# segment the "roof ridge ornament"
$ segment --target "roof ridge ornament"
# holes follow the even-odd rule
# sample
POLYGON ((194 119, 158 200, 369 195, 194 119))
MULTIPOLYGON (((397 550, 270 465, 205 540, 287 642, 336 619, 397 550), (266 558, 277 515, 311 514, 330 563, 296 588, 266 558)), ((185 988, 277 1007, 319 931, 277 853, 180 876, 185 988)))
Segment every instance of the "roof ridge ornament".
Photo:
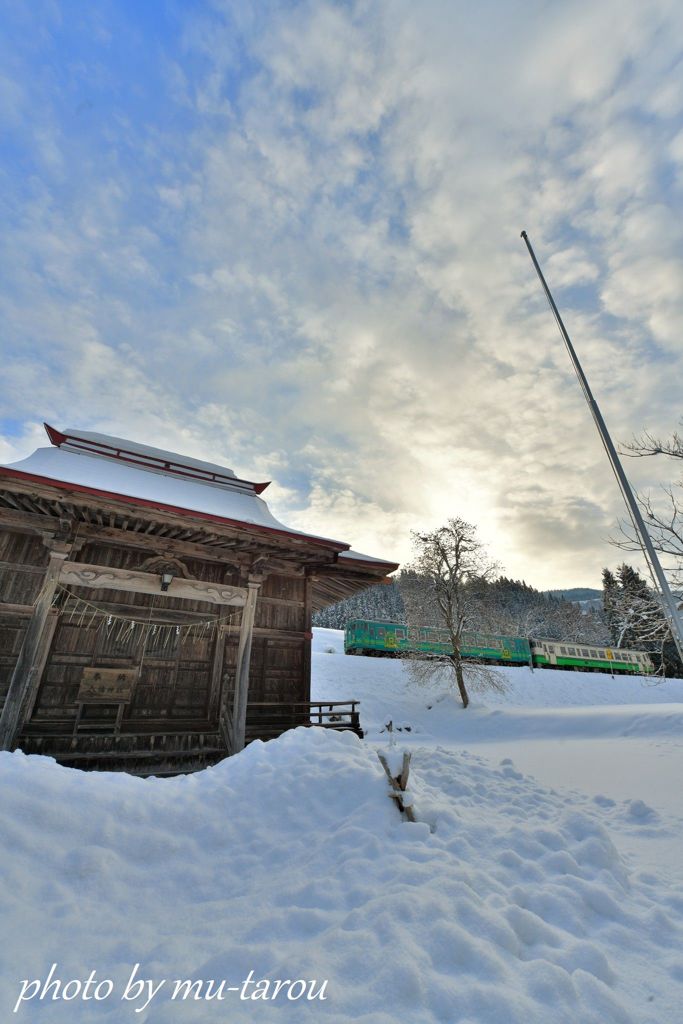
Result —
POLYGON ((128 442, 105 435, 93 435, 88 432, 78 433, 69 433, 60 431, 45 422, 44 426, 49 439, 54 446, 92 455, 115 459, 145 469, 151 469, 167 474, 220 485, 242 485, 252 489, 255 494, 260 495, 269 485, 271 481, 257 483, 236 477, 231 471, 221 472, 219 467, 209 468, 212 464, 204 463, 207 468, 202 468, 197 460, 188 459, 145 446, 136 446, 134 442, 128 442), (124 446, 130 444, 130 449, 124 446))

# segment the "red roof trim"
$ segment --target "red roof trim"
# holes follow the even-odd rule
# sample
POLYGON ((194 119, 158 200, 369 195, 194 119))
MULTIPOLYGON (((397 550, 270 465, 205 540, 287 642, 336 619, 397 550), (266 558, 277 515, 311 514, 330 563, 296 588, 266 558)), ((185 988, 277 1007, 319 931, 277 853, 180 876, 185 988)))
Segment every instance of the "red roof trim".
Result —
POLYGON ((54 446, 60 447, 66 442, 72 447, 94 454, 100 454, 140 467, 161 470, 170 474, 209 483, 245 484, 252 488, 256 494, 261 494, 269 485, 271 481, 256 483, 217 472, 191 467, 179 461, 167 460, 158 456, 134 452, 123 447, 63 433, 44 423, 48 438, 54 446))
POLYGON ((52 444, 58 447, 67 440, 67 435, 58 431, 45 422, 43 423, 44 427, 52 444))
POLYGON ((70 490, 98 497, 112 498, 125 503, 198 518, 204 520, 242 527, 259 532, 269 533, 296 540, 301 539, 324 547, 331 548, 337 552, 349 550, 351 545, 329 539, 329 540, 302 533, 296 533, 267 526, 231 519, 200 511, 175 506, 86 486, 23 472, 0 466, 0 477, 16 478, 39 484, 45 484, 66 491, 70 490))

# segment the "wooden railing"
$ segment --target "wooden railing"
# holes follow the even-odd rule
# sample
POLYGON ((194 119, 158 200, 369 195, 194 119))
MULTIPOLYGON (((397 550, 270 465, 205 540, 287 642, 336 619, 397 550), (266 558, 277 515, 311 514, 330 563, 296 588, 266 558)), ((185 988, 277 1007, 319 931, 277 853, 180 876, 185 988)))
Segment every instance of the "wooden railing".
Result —
MULTIPOLYGON (((115 732, 115 718, 111 718, 104 732, 103 723, 80 720, 78 730, 74 733, 74 717, 29 723, 23 729, 21 747, 28 753, 39 753, 54 757, 62 763, 111 770, 118 768, 138 774, 172 774, 196 769, 219 760, 228 753, 229 749, 215 722, 191 720, 158 720, 129 723, 124 720, 119 732, 115 732), (153 762, 147 771, 143 769, 146 762, 153 762)), ((272 739, 290 729, 302 726, 352 731, 362 738, 358 701, 315 701, 311 702, 287 702, 249 703, 247 711, 246 741, 272 739)))
POLYGON ((249 703, 247 711, 247 739, 266 739, 274 737, 289 729, 300 726, 309 727, 313 726, 339 730, 350 730, 362 737, 363 733, 360 724, 359 701, 331 702, 326 701, 278 703, 277 702, 249 703))

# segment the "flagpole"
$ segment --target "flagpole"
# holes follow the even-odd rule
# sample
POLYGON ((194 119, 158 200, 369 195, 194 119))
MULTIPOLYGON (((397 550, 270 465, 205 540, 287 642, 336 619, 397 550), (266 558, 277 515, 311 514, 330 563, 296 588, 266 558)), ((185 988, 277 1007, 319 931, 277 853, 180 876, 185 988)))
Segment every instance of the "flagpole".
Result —
POLYGON ((659 586, 664 603, 667 619, 681 660, 683 663, 683 625, 677 607, 634 494, 629 483, 597 403, 593 396, 587 380, 560 314, 540 267, 526 232, 524 229, 521 233, 566 347, 588 406, 597 428, 626 505, 640 541, 641 548, 652 573, 659 586))

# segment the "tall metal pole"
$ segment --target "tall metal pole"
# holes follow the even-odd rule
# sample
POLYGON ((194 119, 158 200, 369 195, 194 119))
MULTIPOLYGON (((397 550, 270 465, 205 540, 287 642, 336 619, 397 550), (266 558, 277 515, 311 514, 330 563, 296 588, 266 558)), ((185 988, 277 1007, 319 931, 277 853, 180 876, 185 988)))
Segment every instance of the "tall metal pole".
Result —
POLYGON ((660 588, 670 629, 681 659, 683 662, 683 625, 673 596, 634 495, 608 431, 600 410, 592 394, 587 380, 529 240, 525 230, 521 233, 566 347, 578 379, 629 512, 651 570, 660 588))

